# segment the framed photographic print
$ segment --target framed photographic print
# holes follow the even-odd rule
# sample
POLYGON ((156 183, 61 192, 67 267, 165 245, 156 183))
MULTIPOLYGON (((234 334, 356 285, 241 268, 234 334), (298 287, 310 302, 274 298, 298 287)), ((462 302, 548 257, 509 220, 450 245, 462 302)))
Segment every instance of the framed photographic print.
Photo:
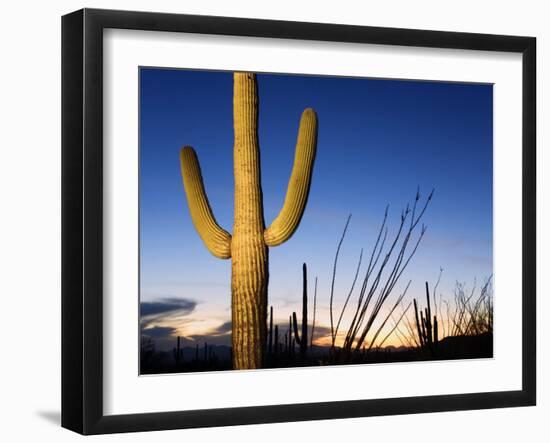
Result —
POLYGON ((62 426, 84 434, 92 434, 535 405, 536 398, 535 285, 536 236, 535 79, 535 38, 250 19, 84 9, 62 17, 62 159, 63 163, 62 426))

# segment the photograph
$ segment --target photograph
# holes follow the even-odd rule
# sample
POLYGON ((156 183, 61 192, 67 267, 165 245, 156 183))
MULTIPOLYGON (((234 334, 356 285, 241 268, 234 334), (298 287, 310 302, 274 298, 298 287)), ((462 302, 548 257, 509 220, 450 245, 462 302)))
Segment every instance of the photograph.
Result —
MULTIPOLYGON (((356 23, 306 8, 298 15, 296 3, 287 15, 267 17, 232 6, 221 15, 213 11, 151 11, 85 8, 63 14, 61 21, 61 72, 52 72, 61 87, 61 178, 61 273, 52 274, 61 284, 61 333, 60 353, 44 347, 48 355, 61 355, 61 427, 85 435, 208 428, 229 427, 283 423, 287 426, 324 427, 319 437, 334 427, 325 420, 358 422, 357 436, 369 420, 369 435, 386 438, 389 425, 397 439, 415 440, 409 426, 394 426, 444 411, 447 418, 436 427, 442 435, 466 419, 464 430, 488 437, 539 429, 531 409, 539 407, 537 291, 541 174, 537 174, 537 57, 542 26, 505 25, 506 15, 481 10, 479 26, 467 27, 471 14, 458 24, 433 22, 417 11, 417 20, 387 21, 368 14, 356 23), (506 429, 501 423, 516 423, 519 413, 532 425, 506 429)), ((41 308, 39 315, 51 324, 54 314, 41 308)))
POLYGON ((481 83, 210 70, 139 66, 139 325, 139 374, 147 375, 254 369, 278 370, 318 366, 440 362, 444 374, 446 360, 493 359, 494 275, 493 264, 493 84, 481 83))

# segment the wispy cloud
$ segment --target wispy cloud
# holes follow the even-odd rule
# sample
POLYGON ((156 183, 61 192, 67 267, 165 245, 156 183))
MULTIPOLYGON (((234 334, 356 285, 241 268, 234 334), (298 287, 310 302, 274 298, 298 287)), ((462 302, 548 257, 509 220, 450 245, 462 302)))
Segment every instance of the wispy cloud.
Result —
POLYGON ((140 314, 142 317, 153 316, 157 316, 162 314, 175 313, 177 312, 182 315, 186 315, 189 314, 195 310, 197 303, 196 301, 189 299, 183 298, 167 297, 169 298, 164 298, 157 301, 149 302, 140 302, 140 314))
POLYGON ((208 335, 215 336, 226 335, 230 333, 232 329, 232 323, 231 321, 227 321, 215 328, 208 332, 208 335))
POLYGON ((326 345, 330 343, 331 337, 331 330, 330 326, 328 326, 316 325, 314 331, 314 343, 318 345, 326 345))
POLYGON ((143 334, 152 338, 166 338, 173 335, 177 329, 170 327, 155 326, 142 331, 143 334))

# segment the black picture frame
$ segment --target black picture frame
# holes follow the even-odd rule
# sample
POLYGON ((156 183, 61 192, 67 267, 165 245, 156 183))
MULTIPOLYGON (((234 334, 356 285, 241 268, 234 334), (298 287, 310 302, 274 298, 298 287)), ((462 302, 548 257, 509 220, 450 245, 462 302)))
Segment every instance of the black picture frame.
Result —
POLYGON ((536 38, 525 37, 371 27, 173 14, 84 9, 63 16, 62 21, 62 426, 83 434, 95 434, 264 423, 494 408, 536 405, 536 73, 536 38), (123 415, 103 415, 102 275, 103 263, 103 213, 102 150, 103 124, 102 120, 103 30, 108 28, 326 41, 509 52, 522 54, 523 77, 522 118, 523 189, 522 276, 522 389, 514 391, 492 392, 298 404, 292 404, 123 415))

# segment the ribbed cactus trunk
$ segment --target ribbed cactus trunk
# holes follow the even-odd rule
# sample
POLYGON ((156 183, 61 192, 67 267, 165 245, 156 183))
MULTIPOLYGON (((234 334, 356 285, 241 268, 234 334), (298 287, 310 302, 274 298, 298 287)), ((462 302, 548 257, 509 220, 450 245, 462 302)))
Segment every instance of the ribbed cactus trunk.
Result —
POLYGON ((283 206, 279 214, 267 229, 264 222, 260 170, 260 158, 258 138, 258 99, 256 77, 250 73, 234 73, 234 175, 235 183, 233 236, 221 228, 216 221, 208 201, 197 156, 193 148, 188 145, 181 150, 180 157, 183 180, 191 217, 196 229, 209 251, 218 258, 232 259, 232 360, 234 369, 249 369, 260 368, 264 362, 267 328, 268 247, 280 245, 289 239, 298 227, 307 202, 316 150, 317 134, 317 118, 313 109, 306 109, 302 115, 298 134, 294 164, 283 206))
POLYGON ((262 196, 260 180, 260 165, 257 129, 258 112, 256 79, 253 74, 234 75, 234 165, 235 187, 234 200, 235 204, 233 236, 231 247, 232 265, 232 318, 233 324, 232 345, 234 349, 233 368, 240 369, 261 367, 266 336, 268 269, 268 249, 264 240, 265 225, 263 215, 262 196))

